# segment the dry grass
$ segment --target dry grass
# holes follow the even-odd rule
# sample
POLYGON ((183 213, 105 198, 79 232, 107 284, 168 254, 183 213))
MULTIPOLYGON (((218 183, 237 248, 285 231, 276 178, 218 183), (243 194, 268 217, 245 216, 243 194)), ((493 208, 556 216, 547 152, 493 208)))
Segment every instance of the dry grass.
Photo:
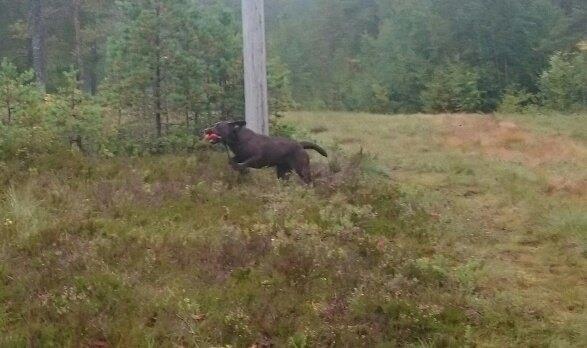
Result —
POLYGON ((549 126, 547 121, 507 116, 491 119, 476 115, 397 116, 321 113, 290 113, 286 120, 304 128, 332 153, 327 162, 315 155, 313 166, 317 186, 310 188, 275 181, 273 171, 259 171, 243 179, 228 170, 224 153, 203 149, 192 155, 91 160, 72 153, 42 156, 28 166, 16 160, 0 165, 0 346, 140 347, 145 346, 203 347, 322 346, 363 347, 384 346, 562 346, 586 346, 587 217, 584 190, 584 136, 570 122, 549 126), (546 140, 573 148, 557 157, 540 143, 546 140), (502 151, 514 151, 512 158, 501 156, 502 151))
POLYGON ((461 308, 470 306, 461 296, 458 281, 428 258, 437 225, 417 203, 404 201, 386 178, 370 172, 372 164, 360 154, 348 157, 334 151, 330 163, 315 161, 316 186, 310 189, 295 182, 287 184, 276 181, 272 171, 261 171, 243 179, 230 172, 223 152, 202 149, 192 156, 168 156, 90 160, 73 153, 42 157, 26 170, 19 161, 4 163, 0 180, 9 184, 1 192, 0 225, 0 346, 138 347, 143 346, 285 346, 292 341, 318 346, 346 345, 371 346, 380 343, 403 345, 425 340, 431 342, 465 342, 457 333, 469 323, 461 308), (443 316, 456 316, 454 321, 444 322, 443 316), (398 245, 410 246, 399 253, 398 245))
POLYGON ((476 332, 486 344, 498 346, 535 345, 574 346, 587 344, 587 335, 583 324, 587 318, 586 302, 587 258, 587 144, 586 116, 552 118, 506 115, 493 116, 475 115, 429 115, 397 116, 331 113, 301 113, 290 113, 287 119, 303 127, 327 127, 328 131, 315 136, 319 142, 334 142, 347 151, 354 151, 361 148, 375 156, 381 164, 386 166, 403 194, 429 208, 435 218, 444 224, 444 233, 436 252, 458 261, 456 268, 465 270, 477 299, 484 309, 481 317, 507 321, 508 308, 519 306, 524 318, 520 324, 528 336, 518 341, 495 333, 491 327, 476 332), (356 143, 336 141, 352 136, 361 139, 356 143))
POLYGON ((587 149, 584 145, 565 136, 539 135, 521 127, 511 121, 501 121, 494 117, 463 116, 442 116, 443 122, 446 129, 444 135, 447 146, 457 147, 464 151, 479 152, 484 155, 495 159, 513 162, 520 162, 527 166, 555 165, 559 163, 578 161, 582 162, 587 161, 587 149))

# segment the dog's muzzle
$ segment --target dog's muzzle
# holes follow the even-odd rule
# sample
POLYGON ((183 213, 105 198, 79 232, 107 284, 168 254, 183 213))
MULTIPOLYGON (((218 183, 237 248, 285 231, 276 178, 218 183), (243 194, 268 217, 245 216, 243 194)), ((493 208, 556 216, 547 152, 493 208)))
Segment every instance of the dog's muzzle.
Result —
POLYGON ((220 143, 218 142, 222 141, 222 137, 217 134, 211 129, 206 129, 204 132, 204 140, 209 142, 213 144, 220 143))

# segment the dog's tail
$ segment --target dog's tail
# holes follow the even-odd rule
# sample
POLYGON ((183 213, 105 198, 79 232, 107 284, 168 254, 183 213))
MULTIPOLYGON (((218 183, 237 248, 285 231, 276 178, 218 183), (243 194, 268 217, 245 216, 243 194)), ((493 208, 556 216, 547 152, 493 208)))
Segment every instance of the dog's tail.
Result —
POLYGON ((302 141, 304 142, 300 142, 300 145, 305 149, 311 149, 316 151, 325 157, 328 157, 328 155, 326 151, 324 149, 317 145, 313 143, 302 141))

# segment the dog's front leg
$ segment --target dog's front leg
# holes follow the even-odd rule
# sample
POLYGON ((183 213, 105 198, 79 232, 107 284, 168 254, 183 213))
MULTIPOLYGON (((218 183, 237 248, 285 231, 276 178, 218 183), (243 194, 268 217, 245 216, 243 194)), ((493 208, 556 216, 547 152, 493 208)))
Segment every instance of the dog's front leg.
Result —
POLYGON ((260 160, 261 160, 261 156, 253 156, 241 163, 234 161, 233 167, 234 169, 242 172, 246 171, 249 167, 253 165, 260 160))
POLYGON ((241 173, 242 174, 246 172, 246 168, 243 168, 236 157, 233 157, 232 159, 231 157, 229 163, 232 169, 241 173))

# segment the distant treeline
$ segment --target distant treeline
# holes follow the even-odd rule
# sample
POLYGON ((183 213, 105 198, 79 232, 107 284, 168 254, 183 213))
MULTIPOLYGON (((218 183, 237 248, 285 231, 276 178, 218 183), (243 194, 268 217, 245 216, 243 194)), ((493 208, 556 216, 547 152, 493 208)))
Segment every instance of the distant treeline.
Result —
MULTIPOLYGON (((292 107, 387 112, 418 112, 489 111, 503 105, 516 109, 532 104, 563 110, 585 107, 587 79, 585 53, 580 48, 587 38, 587 1, 577 0, 266 0, 266 12, 268 37, 271 107, 274 113, 292 107)), ((68 84, 65 72, 75 69, 81 90, 92 95, 100 94, 109 105, 121 112, 121 119, 153 114, 159 134, 180 115, 188 123, 211 117, 231 117, 242 114, 242 71, 240 19, 240 0, 100 0, 0 0, 0 58, 5 57, 21 71, 32 69, 41 88, 53 94, 68 84)))
POLYGON ((581 0, 279 0, 267 1, 271 50, 291 72, 293 99, 302 105, 331 109, 362 110, 382 112, 453 111, 486 111, 495 109, 507 95, 509 103, 515 96, 522 104, 530 101, 556 108, 571 108, 586 102, 587 68, 585 57, 579 55, 578 44, 587 38, 587 1, 581 0))

